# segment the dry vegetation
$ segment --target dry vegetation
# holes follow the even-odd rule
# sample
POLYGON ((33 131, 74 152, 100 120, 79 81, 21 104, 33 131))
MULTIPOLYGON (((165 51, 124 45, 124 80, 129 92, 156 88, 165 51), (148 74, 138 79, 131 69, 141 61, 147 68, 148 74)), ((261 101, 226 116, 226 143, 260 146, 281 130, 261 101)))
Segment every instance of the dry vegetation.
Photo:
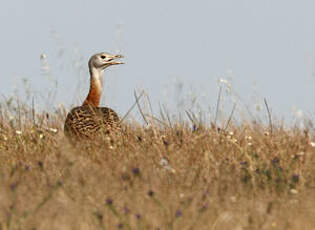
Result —
POLYGON ((49 114, 44 113, 38 114, 31 108, 6 102, 1 104, 0 127, 0 229, 27 229, 31 230, 68 229, 82 230, 95 229, 241 229, 315 229, 315 223, 315 150, 311 135, 307 131, 296 128, 287 129, 273 124, 273 130, 261 124, 244 122, 239 125, 230 124, 226 130, 188 122, 169 122, 166 117, 164 124, 152 120, 150 125, 145 127, 135 122, 125 122, 125 128, 121 136, 107 137, 98 142, 79 143, 75 146, 70 145, 63 135, 62 129, 65 113, 63 108, 49 114))

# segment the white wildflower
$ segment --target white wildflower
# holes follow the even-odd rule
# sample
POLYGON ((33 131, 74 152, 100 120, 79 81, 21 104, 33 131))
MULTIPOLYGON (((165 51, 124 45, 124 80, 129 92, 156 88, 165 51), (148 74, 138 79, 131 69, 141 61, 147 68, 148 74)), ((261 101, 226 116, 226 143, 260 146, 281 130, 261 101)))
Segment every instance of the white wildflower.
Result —
POLYGON ((304 112, 301 110, 296 110, 295 113, 296 118, 301 119, 304 117, 304 112))
POLYGON ((146 130, 151 130, 152 129, 152 125, 150 123, 148 124, 143 128, 146 130))
POLYGON ((49 128, 48 130, 53 133, 57 133, 58 131, 58 129, 53 128, 49 128))
POLYGON ((43 52, 40 56, 40 59, 43 60, 47 58, 46 54, 44 53, 43 52))
POLYGON ((18 130, 17 130, 14 132, 18 135, 21 135, 22 133, 22 131, 18 130))
POLYGON ((228 92, 232 91, 231 90, 231 85, 229 81, 225 79, 220 78, 219 80, 219 84, 220 83, 226 86, 227 93, 228 92))
POLYGON ((166 158, 162 158, 160 161, 160 165, 163 167, 168 166, 169 163, 167 159, 166 158))
POLYGON ((162 158, 160 161, 160 165, 165 169, 172 172, 173 173, 177 172, 175 170, 175 169, 172 168, 169 164, 168 160, 166 158, 162 158))
POLYGON ((225 79, 220 78, 219 81, 220 83, 228 85, 229 83, 229 81, 225 79))

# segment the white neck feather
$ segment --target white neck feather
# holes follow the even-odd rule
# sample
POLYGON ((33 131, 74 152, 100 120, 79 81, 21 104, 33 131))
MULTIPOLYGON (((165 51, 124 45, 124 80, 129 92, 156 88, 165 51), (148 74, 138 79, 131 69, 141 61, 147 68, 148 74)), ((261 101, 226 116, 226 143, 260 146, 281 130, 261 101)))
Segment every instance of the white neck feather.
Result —
POLYGON ((100 91, 102 90, 103 82, 104 70, 100 70, 93 67, 91 68, 90 69, 90 81, 92 81, 97 87, 100 91))

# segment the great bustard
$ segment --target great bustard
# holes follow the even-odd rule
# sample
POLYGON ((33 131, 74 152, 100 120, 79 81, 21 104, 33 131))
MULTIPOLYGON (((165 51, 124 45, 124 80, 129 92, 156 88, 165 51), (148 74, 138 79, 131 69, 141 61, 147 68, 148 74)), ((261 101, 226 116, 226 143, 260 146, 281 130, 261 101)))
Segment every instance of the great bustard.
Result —
POLYGON ((88 62, 90 75, 90 87, 89 92, 87 96, 82 105, 74 108, 68 113, 65 121, 64 130, 66 136, 71 137, 76 137, 91 138, 100 133, 100 132, 109 133, 116 131, 120 129, 120 120, 118 116, 115 111, 110 108, 104 107, 98 107, 99 105, 102 92, 103 79, 104 71, 107 67, 124 63, 116 60, 123 57, 122 55, 112 55, 107 53, 101 52, 103 53, 98 53, 92 56, 88 62))

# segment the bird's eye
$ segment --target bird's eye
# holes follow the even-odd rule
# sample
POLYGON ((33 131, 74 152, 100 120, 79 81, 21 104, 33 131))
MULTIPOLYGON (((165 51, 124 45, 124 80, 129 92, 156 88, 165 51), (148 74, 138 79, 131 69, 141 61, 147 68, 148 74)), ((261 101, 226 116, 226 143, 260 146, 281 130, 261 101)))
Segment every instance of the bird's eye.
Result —
POLYGON ((101 58, 104 59, 107 57, 103 55, 102 54, 101 58))

